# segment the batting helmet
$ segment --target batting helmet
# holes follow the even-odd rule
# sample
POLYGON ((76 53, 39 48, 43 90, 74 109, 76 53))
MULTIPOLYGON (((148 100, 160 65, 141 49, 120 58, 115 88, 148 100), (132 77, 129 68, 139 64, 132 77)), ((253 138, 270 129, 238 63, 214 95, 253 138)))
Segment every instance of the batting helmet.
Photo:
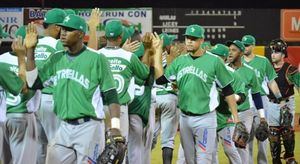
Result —
POLYGON ((273 53, 274 52, 280 52, 286 55, 284 56, 287 57, 287 47, 288 47, 286 42, 281 39, 275 39, 271 41, 269 46, 273 53))

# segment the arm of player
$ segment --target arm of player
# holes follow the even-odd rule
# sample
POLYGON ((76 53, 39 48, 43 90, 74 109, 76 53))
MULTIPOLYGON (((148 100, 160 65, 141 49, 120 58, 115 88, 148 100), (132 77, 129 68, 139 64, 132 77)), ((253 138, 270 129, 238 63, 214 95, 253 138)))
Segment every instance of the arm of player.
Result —
POLYGON ((99 8, 96 8, 92 10, 90 18, 87 22, 89 29, 89 36, 88 47, 92 48, 93 49, 98 50, 98 42, 97 31, 97 27, 100 23, 100 17, 102 13, 99 8))
POLYGON ((162 56, 163 48, 162 50, 163 44, 163 39, 160 38, 157 34, 158 33, 151 34, 152 36, 152 46, 155 51, 154 53, 153 60, 154 71, 155 73, 154 75, 156 80, 160 78, 164 75, 164 71, 162 63, 162 56))
POLYGON ((26 49, 24 43, 23 45, 23 40, 21 36, 18 36, 16 40, 13 41, 12 45, 12 49, 13 51, 18 57, 19 72, 18 75, 20 78, 24 83, 22 88, 22 92, 27 94, 28 90, 26 82, 26 64, 25 59, 26 49))
POLYGON ((25 43, 27 60, 26 67, 26 80, 29 87, 33 86, 34 83, 37 78, 38 74, 35 63, 34 51, 38 41, 38 35, 37 30, 33 22, 32 22, 28 24, 26 31, 26 36, 24 41, 25 43))
POLYGON ((259 92, 257 93, 252 94, 252 98, 254 102, 254 104, 259 114, 261 120, 265 120, 265 111, 263 107, 262 97, 261 96, 259 92))
POLYGON ((240 122, 238 115, 237 105, 235 96, 233 95, 235 95, 232 88, 230 84, 229 84, 223 88, 222 89, 222 93, 225 97, 225 99, 233 116, 234 120, 235 123, 240 122))
POLYGON ((109 109, 111 118, 111 132, 113 136, 118 135, 120 135, 120 107, 119 103, 118 96, 116 89, 113 89, 103 92, 104 101, 108 104, 109 109))
POLYGON ((283 101, 282 96, 277 83, 275 80, 270 80, 272 81, 269 81, 268 85, 270 89, 276 98, 280 103, 280 106, 284 106, 285 105, 285 101, 283 101))

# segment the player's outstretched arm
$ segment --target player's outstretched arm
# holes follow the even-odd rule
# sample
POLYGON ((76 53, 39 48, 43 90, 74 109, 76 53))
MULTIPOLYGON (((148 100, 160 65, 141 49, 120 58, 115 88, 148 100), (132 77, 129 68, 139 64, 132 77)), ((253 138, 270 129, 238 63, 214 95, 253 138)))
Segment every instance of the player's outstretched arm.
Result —
POLYGON ((154 55, 153 60, 155 72, 155 79, 157 79, 164 75, 164 70, 162 64, 162 56, 163 48, 162 50, 163 44, 163 38, 162 40, 156 32, 153 34, 152 35, 152 47, 154 51, 154 55))
POLYGON ((100 23, 101 19, 101 15, 102 13, 99 8, 94 8, 91 13, 90 19, 87 22, 89 29, 89 36, 88 47, 92 48, 93 49, 98 50, 98 42, 97 31, 97 27, 100 23))
POLYGON ((280 106, 284 106, 285 105, 285 101, 282 100, 282 96, 279 89, 277 82, 274 80, 270 80, 272 81, 269 81, 268 85, 270 89, 273 93, 276 98, 280 103, 280 106))
POLYGON ((22 91, 24 93, 26 93, 28 90, 26 82, 26 64, 25 60, 26 50, 25 45, 23 43, 23 38, 20 36, 19 36, 13 41, 12 45, 12 49, 14 53, 18 56, 19 73, 18 77, 19 75, 20 78, 24 83, 22 91))

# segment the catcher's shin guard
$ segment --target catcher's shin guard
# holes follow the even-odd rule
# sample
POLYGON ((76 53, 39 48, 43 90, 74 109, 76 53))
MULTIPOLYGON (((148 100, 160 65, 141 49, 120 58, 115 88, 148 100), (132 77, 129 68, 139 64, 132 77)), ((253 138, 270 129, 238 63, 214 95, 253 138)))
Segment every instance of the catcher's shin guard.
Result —
POLYGON ((271 152, 272 158, 272 163, 275 164, 281 164, 280 156, 281 154, 281 144, 280 131, 279 127, 273 126, 268 127, 270 128, 270 132, 269 139, 271 152))
POLYGON ((291 128, 285 128, 285 127, 281 130, 282 140, 283 138, 283 143, 285 150, 284 159, 288 159, 289 158, 294 157, 295 138, 295 134, 293 129, 291 128))

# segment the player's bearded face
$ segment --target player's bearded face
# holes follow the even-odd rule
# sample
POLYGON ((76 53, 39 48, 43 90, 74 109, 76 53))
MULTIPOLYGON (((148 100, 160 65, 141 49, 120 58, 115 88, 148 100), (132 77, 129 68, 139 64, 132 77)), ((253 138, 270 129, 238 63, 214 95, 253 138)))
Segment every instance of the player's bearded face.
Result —
POLYGON ((185 39, 185 43, 187 52, 191 52, 193 53, 197 51, 200 47, 200 46, 203 42, 203 39, 190 36, 186 36, 185 39))
POLYGON ((253 46, 251 45, 245 45, 245 55, 248 56, 252 54, 252 50, 253 46))
POLYGON ((230 45, 229 50, 229 55, 227 59, 227 62, 232 63, 233 63, 238 60, 241 56, 242 53, 241 52, 239 48, 234 45, 230 45))

